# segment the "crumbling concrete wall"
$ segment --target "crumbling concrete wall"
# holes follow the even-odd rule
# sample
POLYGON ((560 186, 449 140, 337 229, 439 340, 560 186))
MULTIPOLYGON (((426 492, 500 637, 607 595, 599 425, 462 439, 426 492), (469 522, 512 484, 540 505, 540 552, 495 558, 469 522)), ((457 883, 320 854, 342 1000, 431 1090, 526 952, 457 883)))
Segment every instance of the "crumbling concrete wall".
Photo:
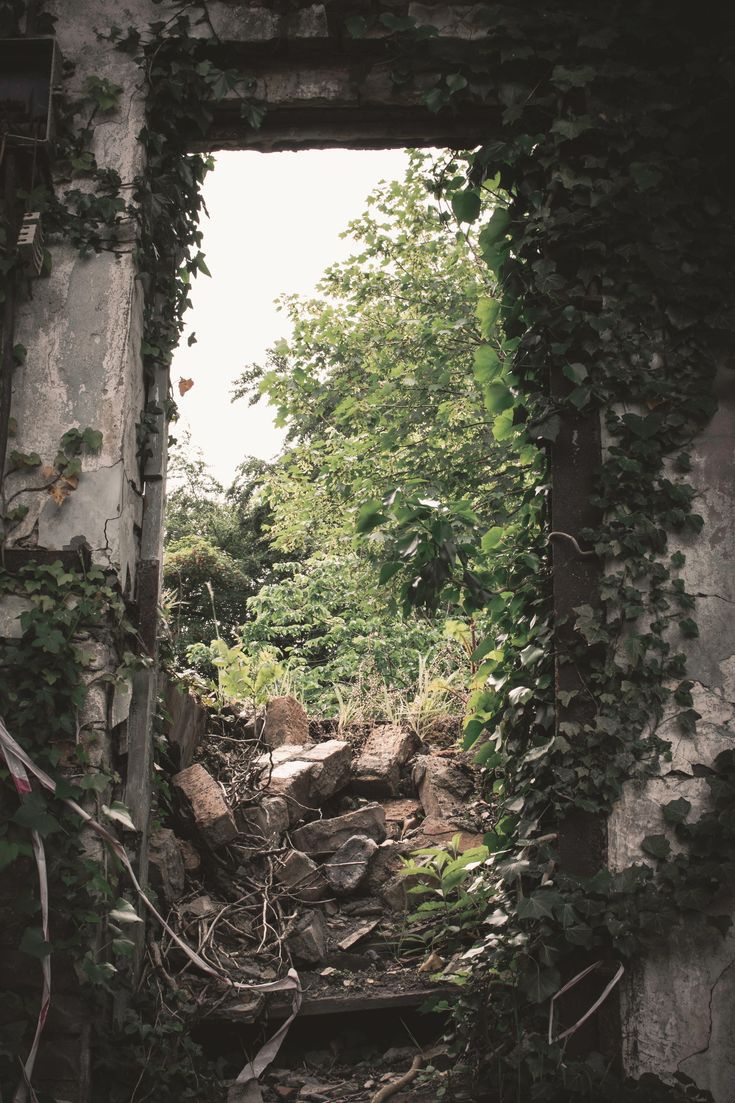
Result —
MULTIPOLYGON (((685 552, 687 562, 682 573, 689 592, 697 596, 698 639, 687 641, 688 675, 694 682, 694 707, 701 716, 695 736, 684 736, 673 721, 659 733, 671 742, 671 761, 663 763, 663 776, 648 783, 631 783, 611 818, 608 833, 610 866, 618 870, 642 860, 640 844, 645 835, 667 833, 660 805, 683 796, 692 804, 692 820, 706 810, 710 786, 696 767, 710 765, 719 753, 733 746, 735 713, 735 490, 733 482, 735 463, 735 374, 724 366, 716 382, 719 410, 691 450, 693 469, 688 477, 698 493, 695 509, 706 521, 702 535, 669 548, 685 552)), ((625 983, 622 1013, 624 1060, 633 1075, 652 1070, 665 1077, 679 1070, 712 1092, 718 1103, 732 1099, 735 1083, 735 1053, 731 1041, 735 1012, 735 933, 721 934, 713 927, 693 920, 681 926, 635 970, 625 983)), ((712 914, 733 914, 733 897, 722 899, 712 914)), ((671 834, 673 849, 681 849, 671 834)))

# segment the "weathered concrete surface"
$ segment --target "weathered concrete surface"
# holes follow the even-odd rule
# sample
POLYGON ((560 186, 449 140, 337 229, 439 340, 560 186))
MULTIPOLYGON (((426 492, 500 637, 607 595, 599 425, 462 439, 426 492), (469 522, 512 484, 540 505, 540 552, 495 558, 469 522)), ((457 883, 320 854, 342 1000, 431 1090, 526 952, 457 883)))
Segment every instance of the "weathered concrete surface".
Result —
MULTIPOLYGON (((695 736, 682 736, 673 720, 659 730, 671 743, 671 761, 662 763, 662 776, 647 783, 629 783, 608 824, 609 865, 616 870, 645 859, 639 845, 647 834, 669 834, 674 850, 681 849, 662 818, 661 804, 683 796, 692 803, 691 820, 708 808, 709 788, 705 778, 694 775, 697 764, 709 765, 720 752, 735 745, 735 486, 733 478, 735 455, 735 375, 724 370, 717 383, 719 411, 691 450, 693 471, 688 478, 698 490, 696 509, 706 520, 702 537, 670 546, 670 551, 681 549, 688 558, 683 573, 688 591, 697 595, 696 617, 701 635, 694 641, 673 640, 677 647, 687 651, 688 674, 694 681, 694 707, 701 715, 695 736)), ((735 934, 732 929, 725 937, 703 922, 687 920, 671 932, 670 938, 626 977, 622 989, 623 1054, 627 1071, 636 1075, 651 1070, 667 1078, 678 1070, 690 1075, 700 1087, 710 1089, 717 1103, 731 1103, 735 1082, 735 1052, 731 1043, 735 1017, 735 934)), ((734 915, 734 899, 723 899, 712 913, 734 915)))

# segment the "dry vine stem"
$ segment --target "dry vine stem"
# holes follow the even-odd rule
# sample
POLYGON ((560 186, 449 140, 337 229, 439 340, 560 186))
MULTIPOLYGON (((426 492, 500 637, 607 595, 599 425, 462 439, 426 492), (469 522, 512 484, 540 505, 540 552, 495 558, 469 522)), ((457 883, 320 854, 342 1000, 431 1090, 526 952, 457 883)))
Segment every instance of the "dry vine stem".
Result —
POLYGON ((395 1081, 382 1087, 372 1098, 371 1103, 383 1103, 403 1088, 407 1086, 415 1080, 423 1065, 434 1057, 441 1050, 433 1049, 415 1056, 408 1071, 395 1081))

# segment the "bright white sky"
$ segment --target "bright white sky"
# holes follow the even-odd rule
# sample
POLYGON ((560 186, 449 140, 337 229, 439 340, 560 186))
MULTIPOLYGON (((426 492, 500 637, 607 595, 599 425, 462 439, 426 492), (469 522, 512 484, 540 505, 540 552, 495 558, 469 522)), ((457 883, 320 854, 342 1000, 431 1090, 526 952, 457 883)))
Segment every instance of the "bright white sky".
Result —
POLYGON ((289 153, 225 152, 217 154, 217 166, 204 183, 204 196, 210 217, 205 219, 203 248, 212 279, 201 276, 194 280, 189 325, 173 362, 172 377, 181 417, 172 432, 181 439, 189 428, 193 445, 201 449, 215 477, 226 486, 246 454, 271 459, 280 449, 284 433, 273 426, 269 406, 249 407, 246 399, 230 404, 231 383, 248 363, 264 361, 266 349, 278 339, 289 336, 288 320, 273 304, 280 293, 310 294, 326 266, 349 255, 351 243, 338 237, 350 221, 361 213, 367 196, 381 180, 402 179, 408 159, 405 151, 318 150, 289 153), (179 399, 177 385, 180 377, 194 380, 194 387, 179 399), (189 348, 186 339, 193 330, 198 342, 189 348))

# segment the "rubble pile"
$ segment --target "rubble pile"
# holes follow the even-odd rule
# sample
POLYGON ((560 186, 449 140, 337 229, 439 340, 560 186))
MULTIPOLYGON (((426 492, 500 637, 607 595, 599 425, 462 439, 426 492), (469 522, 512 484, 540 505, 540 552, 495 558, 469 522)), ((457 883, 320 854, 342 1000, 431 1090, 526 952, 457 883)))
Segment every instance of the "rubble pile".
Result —
MULTIPOLYGON (((419 902, 402 870, 407 857, 418 848, 453 844, 462 850, 481 845, 489 811, 478 796, 473 768, 465 755, 449 746, 433 747, 399 725, 383 724, 341 732, 310 722, 297 700, 286 697, 271 699, 263 724, 245 718, 226 735, 204 732, 199 715, 182 725, 180 707, 168 733, 181 768, 170 778, 173 812, 170 826, 157 829, 151 838, 150 879, 172 921, 202 956, 236 980, 255 984, 275 980, 293 965, 299 972, 304 996, 298 1020, 321 1015, 330 1024, 332 1055, 320 1063, 301 1053, 296 1068, 284 1067, 285 1056, 250 1090, 254 1101, 339 1099, 371 1102, 383 1085, 406 1073, 419 1051, 408 1034, 392 1038, 384 1053, 352 1052, 346 1069, 337 1052, 348 1017, 376 1011, 391 1015, 448 995, 452 989, 439 961, 418 939, 411 941, 406 916, 419 902)), ((175 944, 153 947, 171 982, 193 994, 208 1023, 265 1025, 282 1021, 291 1011, 287 992, 225 994, 189 971, 175 944)), ((410 1086, 390 1096, 395 1100, 431 1098, 417 1073, 410 1086)))

